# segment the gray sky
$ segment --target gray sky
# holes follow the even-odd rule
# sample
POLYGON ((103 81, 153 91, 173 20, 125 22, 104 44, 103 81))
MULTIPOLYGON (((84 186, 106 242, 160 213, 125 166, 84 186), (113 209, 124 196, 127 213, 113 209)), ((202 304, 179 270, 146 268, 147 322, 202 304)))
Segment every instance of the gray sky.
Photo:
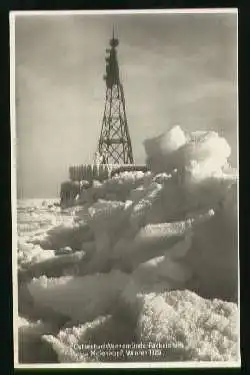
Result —
POLYGON ((135 162, 142 163, 146 160, 142 142, 145 138, 157 135, 176 124, 187 130, 213 129, 225 136, 232 148, 231 164, 236 165, 237 119, 237 21, 236 14, 132 14, 126 15, 77 15, 17 16, 15 24, 16 32, 16 83, 17 169, 18 195, 22 191, 23 197, 49 197, 58 196, 60 189, 60 183, 68 178, 68 167, 72 164, 92 162, 101 129, 101 124, 104 107, 105 83, 102 78, 105 72, 105 54, 114 24, 120 40, 118 55, 122 82, 124 86, 128 123, 131 136, 135 162))

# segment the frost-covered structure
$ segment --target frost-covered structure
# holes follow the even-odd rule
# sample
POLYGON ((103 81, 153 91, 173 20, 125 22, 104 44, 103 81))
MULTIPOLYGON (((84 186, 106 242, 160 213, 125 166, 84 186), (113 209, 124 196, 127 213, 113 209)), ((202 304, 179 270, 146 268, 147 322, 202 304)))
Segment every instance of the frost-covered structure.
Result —
POLYGON ((18 255, 20 287, 19 300, 19 314, 33 321, 42 321, 50 324, 51 330, 41 331, 40 337, 57 355, 57 360, 63 362, 114 361, 239 361, 238 324, 238 225, 237 202, 237 176, 228 163, 230 148, 226 141, 214 132, 195 132, 187 134, 177 125, 167 133, 144 142, 149 171, 124 171, 104 181, 95 181, 74 198, 74 206, 60 211, 54 208, 54 222, 48 222, 46 228, 20 234, 18 255), (119 345, 134 343, 135 347, 141 343, 147 347, 144 353, 135 357, 124 347, 119 355, 106 348, 105 355, 98 348, 91 357, 87 344, 100 345, 104 342, 119 345), (159 356, 152 356, 149 345, 171 341, 173 348, 162 348, 159 356))

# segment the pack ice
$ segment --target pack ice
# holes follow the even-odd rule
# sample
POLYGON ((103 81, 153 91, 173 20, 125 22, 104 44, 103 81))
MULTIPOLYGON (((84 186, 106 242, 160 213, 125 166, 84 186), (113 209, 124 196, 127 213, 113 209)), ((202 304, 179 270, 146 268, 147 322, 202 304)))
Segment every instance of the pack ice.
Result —
MULTIPOLYGON (((19 296, 19 314, 32 324, 38 320, 53 327, 48 331, 39 330, 42 341, 47 343, 57 355, 57 361, 66 362, 104 361, 97 355, 91 359, 79 349, 81 344, 107 341, 115 343, 134 342, 170 342, 177 343, 175 347, 165 351, 161 361, 239 361, 237 325, 238 321, 237 299, 238 295, 238 228, 237 205, 237 175, 229 165, 230 148, 226 140, 214 132, 186 132, 176 125, 166 133, 144 142, 147 161, 151 172, 124 172, 104 182, 95 182, 87 191, 83 189, 74 206, 60 211, 54 210, 55 224, 37 233, 25 233, 19 247, 19 276, 21 286, 19 296), (45 255, 38 256, 38 250, 45 255)), ((150 361, 160 359, 149 357, 150 361)))

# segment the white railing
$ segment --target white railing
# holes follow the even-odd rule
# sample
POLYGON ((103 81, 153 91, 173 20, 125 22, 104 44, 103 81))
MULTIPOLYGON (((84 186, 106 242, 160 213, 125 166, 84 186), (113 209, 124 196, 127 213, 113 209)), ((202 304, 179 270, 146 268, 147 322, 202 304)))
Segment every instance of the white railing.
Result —
POLYGON ((69 177, 71 181, 84 181, 82 180, 91 181, 96 180, 103 181, 111 177, 117 172, 128 171, 140 170, 144 171, 148 170, 146 165, 127 164, 121 165, 123 164, 84 164, 86 165, 70 166, 69 171, 69 177))

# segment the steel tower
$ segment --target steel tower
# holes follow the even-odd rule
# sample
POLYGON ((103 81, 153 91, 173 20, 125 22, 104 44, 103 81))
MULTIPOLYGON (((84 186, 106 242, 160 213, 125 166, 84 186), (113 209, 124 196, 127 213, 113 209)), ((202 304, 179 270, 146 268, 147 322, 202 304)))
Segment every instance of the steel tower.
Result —
POLYGON ((120 80, 119 73, 119 68, 116 48, 120 41, 114 37, 114 28, 113 31, 113 35, 110 41, 110 48, 106 49, 107 56, 106 57, 106 74, 104 77, 106 84, 106 94, 104 114, 103 116, 101 134, 99 140, 98 149, 99 155, 101 159, 99 159, 102 164, 134 164, 131 141, 129 133, 127 121, 123 86, 120 80))

